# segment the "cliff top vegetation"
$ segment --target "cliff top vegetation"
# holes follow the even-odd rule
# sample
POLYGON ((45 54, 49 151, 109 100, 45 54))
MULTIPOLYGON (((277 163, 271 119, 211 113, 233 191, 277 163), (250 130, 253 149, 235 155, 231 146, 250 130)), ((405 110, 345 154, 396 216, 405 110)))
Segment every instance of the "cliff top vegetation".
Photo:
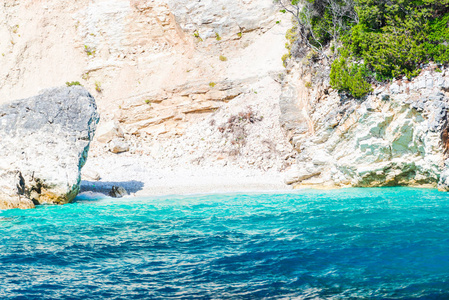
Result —
POLYGON ((432 61, 438 64, 447 64, 449 60, 449 0, 277 0, 283 11, 291 13, 297 23, 294 29, 296 42, 306 46, 315 56, 331 65, 330 82, 331 86, 340 91, 345 91, 357 98, 366 95, 371 89, 370 83, 386 81, 395 78, 405 77, 410 78, 419 74, 423 65, 432 61))

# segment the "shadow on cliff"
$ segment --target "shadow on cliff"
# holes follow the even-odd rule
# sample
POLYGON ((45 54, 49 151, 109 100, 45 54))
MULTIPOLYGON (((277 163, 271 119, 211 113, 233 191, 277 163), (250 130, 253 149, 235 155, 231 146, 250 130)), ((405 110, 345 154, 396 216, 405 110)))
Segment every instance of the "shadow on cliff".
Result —
POLYGON ((83 180, 81 183, 81 188, 80 193, 87 192, 100 193, 108 195, 111 190, 113 186, 122 187, 130 194, 135 193, 143 189, 144 183, 140 181, 134 181, 136 180, 128 181, 116 182, 94 181, 87 181, 83 180))

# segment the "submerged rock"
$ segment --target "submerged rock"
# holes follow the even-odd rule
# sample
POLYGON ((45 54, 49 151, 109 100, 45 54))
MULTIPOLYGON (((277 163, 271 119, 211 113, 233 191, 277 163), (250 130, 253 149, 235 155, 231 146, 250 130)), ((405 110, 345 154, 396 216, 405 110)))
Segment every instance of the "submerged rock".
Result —
POLYGON ((37 204, 64 204, 72 201, 79 192, 81 169, 86 161, 90 142, 93 138, 99 118, 95 100, 82 86, 49 89, 40 95, 26 99, 20 100, 0 106, 0 152, 2 153, 0 161, 0 209, 13 208, 32 208, 37 204))

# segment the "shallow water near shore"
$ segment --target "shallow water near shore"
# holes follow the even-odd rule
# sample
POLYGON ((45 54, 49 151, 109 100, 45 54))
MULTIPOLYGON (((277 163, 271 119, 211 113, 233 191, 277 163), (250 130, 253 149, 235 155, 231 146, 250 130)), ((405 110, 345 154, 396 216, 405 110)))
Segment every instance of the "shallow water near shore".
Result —
POLYGON ((16 210, 0 211, 0 298, 5 299, 104 299, 224 298, 251 299, 267 298, 332 299, 353 298, 388 299, 449 299, 449 194, 427 189, 398 188, 346 189, 330 191, 301 191, 296 193, 201 195, 129 199, 90 199, 79 197, 75 203, 63 206, 42 206, 32 210, 16 210))

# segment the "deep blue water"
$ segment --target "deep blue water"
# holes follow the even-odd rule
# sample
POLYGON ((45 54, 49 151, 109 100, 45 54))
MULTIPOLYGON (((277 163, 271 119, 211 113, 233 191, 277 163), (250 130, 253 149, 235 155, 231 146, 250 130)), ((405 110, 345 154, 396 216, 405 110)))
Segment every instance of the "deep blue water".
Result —
POLYGON ((348 189, 333 191, 305 191, 287 194, 250 194, 179 196, 143 199, 109 199, 91 200, 79 198, 76 203, 63 206, 41 206, 34 210, 18 210, 0 211, 0 299, 166 299, 174 298, 225 299, 330 299, 449 299, 449 194, 423 189, 389 188, 385 189, 348 189))

